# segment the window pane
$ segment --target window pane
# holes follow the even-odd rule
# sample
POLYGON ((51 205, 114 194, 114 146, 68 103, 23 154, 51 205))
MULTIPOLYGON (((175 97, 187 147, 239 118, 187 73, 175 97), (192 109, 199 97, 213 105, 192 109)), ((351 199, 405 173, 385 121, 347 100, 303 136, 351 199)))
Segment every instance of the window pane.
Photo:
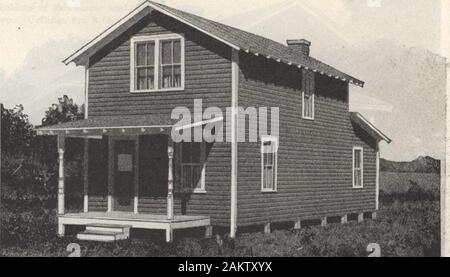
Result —
POLYGON ((162 80, 161 82, 162 88, 169 88, 173 87, 172 69, 172 66, 162 66, 162 80))
POLYGON ((192 163, 201 163, 201 143, 192 143, 192 163))
POLYGON ((154 62, 155 54, 155 44, 153 43, 148 43, 147 46, 147 65, 154 66, 155 60, 154 62))
POLYGON ((272 166, 273 164, 273 153, 269 153, 265 154, 265 165, 272 166))
POLYGON ((147 75, 146 73, 147 69, 143 68, 144 69, 137 69, 137 89, 139 90, 143 90, 148 89, 147 75))
POLYGON ((174 71, 173 82, 174 82, 173 86, 176 87, 181 87, 181 66, 174 66, 174 71))
POLYGON ((181 63, 181 44, 180 40, 175 40, 173 46, 173 62, 176 63, 181 63))
POLYGON ((136 65, 139 66, 145 65, 146 53, 146 44, 144 43, 138 43, 140 44, 136 44, 136 65))
POLYGON ((273 178, 273 167, 269 166, 270 167, 264 167, 264 183, 263 185, 264 189, 273 189, 273 183, 274 185, 273 178))
POLYGON ((361 187, 362 185, 361 181, 362 181, 361 175, 361 171, 362 170, 358 169, 354 171, 355 186, 357 187, 361 187))
POLYGON ((307 89, 307 92, 305 92, 304 101, 304 116, 308 117, 312 117, 312 96, 308 93, 310 93, 307 89))
POLYGON ((202 169, 203 168, 199 165, 195 166, 193 166, 193 177, 192 188, 202 189, 201 188, 201 183, 202 185, 201 179, 202 173, 201 175, 202 169))
POLYGON ((268 189, 273 189, 273 168, 270 168, 268 172, 269 173, 268 176, 268 189))
POLYGON ((148 79, 147 77, 148 83, 148 87, 149 89, 153 89, 155 88, 154 83, 154 68, 149 68, 147 69, 147 73, 148 79))
POLYGON ((161 42, 161 60, 162 64, 172 64, 172 41, 165 41, 161 42))
POLYGON ((361 156, 361 151, 359 150, 355 150, 355 162, 354 167, 357 168, 361 168, 361 160, 360 162, 361 156))
POLYGON ((307 113, 308 113, 307 115, 308 117, 312 117, 313 116, 312 111, 312 97, 309 97, 308 102, 308 109, 307 113))

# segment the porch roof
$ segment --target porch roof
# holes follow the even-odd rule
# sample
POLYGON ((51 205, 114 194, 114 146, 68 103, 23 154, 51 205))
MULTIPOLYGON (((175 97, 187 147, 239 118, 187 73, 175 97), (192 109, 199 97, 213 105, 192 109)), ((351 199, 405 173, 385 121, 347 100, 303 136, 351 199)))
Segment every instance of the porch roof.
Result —
POLYGON ((175 122, 169 116, 155 115, 147 115, 143 116, 107 116, 91 117, 87 119, 69 122, 50 126, 40 127, 36 129, 38 135, 54 135, 63 134, 77 136, 93 136, 118 133, 128 135, 134 133, 139 133, 141 134, 158 132, 163 133, 171 130, 175 122))

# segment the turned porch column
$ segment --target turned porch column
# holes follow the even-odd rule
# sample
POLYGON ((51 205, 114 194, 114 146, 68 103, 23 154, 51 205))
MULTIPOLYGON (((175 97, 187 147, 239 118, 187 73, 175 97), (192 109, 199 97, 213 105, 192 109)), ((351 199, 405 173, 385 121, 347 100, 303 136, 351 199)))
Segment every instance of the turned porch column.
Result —
POLYGON ((84 187, 83 189, 84 193, 83 208, 84 213, 87 213, 89 210, 89 197, 88 193, 89 189, 88 190, 89 174, 89 139, 84 139, 84 150, 83 163, 83 167, 84 173, 83 174, 84 180, 83 178, 84 183, 84 187))
POLYGON ((64 172, 64 163, 65 141, 65 137, 61 135, 58 135, 58 153, 59 169, 58 190, 58 214, 60 215, 64 215, 65 211, 65 202, 64 187, 65 183, 64 172))
POLYGON ((174 196, 173 192, 174 188, 173 173, 173 165, 174 151, 174 147, 173 142, 170 136, 169 135, 168 142, 168 186, 167 207, 167 218, 171 221, 174 217, 174 196))

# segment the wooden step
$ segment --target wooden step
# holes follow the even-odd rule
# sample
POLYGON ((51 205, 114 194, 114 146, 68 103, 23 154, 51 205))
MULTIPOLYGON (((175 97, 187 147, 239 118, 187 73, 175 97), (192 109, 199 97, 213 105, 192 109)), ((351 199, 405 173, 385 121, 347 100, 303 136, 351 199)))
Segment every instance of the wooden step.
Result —
POLYGON ((112 242, 120 240, 125 240, 129 238, 129 235, 127 235, 123 233, 112 232, 102 231, 84 231, 84 232, 77 234, 77 239, 87 241, 111 242, 112 242))
POLYGON ((78 234, 77 237, 80 240, 91 241, 110 242, 129 239, 130 235, 130 231, 131 227, 130 226, 107 224, 88 224, 84 232, 78 234))
POLYGON ((93 232, 103 232, 120 233, 118 234, 122 233, 128 236, 129 236, 130 232, 130 226, 117 225, 97 224, 91 224, 86 226, 86 231, 93 232))

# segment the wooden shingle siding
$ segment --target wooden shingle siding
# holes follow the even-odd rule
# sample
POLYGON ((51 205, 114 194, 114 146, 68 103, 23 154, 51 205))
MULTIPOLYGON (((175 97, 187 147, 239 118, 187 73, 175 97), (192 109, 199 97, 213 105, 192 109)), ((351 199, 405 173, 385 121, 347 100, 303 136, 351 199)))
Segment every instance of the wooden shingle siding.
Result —
POLYGON ((238 226, 242 226, 272 222, 295 221, 301 219, 316 219, 326 216, 335 216, 351 213, 369 212, 375 210, 376 152, 376 142, 351 123, 349 112, 348 95, 348 84, 319 75, 312 75, 316 94, 315 99, 315 121, 302 119, 302 76, 305 77, 301 70, 293 70, 286 65, 268 62, 261 58, 241 54, 240 61, 241 70, 239 92, 239 105, 245 108, 249 106, 264 107, 280 107, 280 145, 278 155, 278 191, 274 193, 261 193, 261 158, 260 143, 239 143, 238 188, 238 226), (364 189, 352 189, 352 146, 364 146, 364 189))
MULTIPOLYGON (((90 61, 89 78, 89 117, 131 115, 146 115, 157 114, 170 115, 174 107, 183 106, 193 109, 194 99, 202 99, 204 110, 209 106, 216 106, 224 110, 231 105, 231 49, 227 46, 194 29, 157 12, 153 11, 150 15, 139 22, 93 57, 90 61), (130 94, 130 40, 133 36, 162 34, 179 33, 185 35, 185 89, 181 91, 168 91, 130 94)), ((226 143, 214 143, 208 157, 206 171, 206 194, 193 194, 187 199, 186 208, 187 215, 210 215, 213 225, 229 225, 229 203, 230 199, 229 186, 229 178, 231 170, 231 152, 230 145, 226 143)), ((139 208, 141 212, 166 214, 166 199, 143 198, 139 203, 139 208)), ((181 202, 175 198, 175 213, 181 213, 181 202)))

